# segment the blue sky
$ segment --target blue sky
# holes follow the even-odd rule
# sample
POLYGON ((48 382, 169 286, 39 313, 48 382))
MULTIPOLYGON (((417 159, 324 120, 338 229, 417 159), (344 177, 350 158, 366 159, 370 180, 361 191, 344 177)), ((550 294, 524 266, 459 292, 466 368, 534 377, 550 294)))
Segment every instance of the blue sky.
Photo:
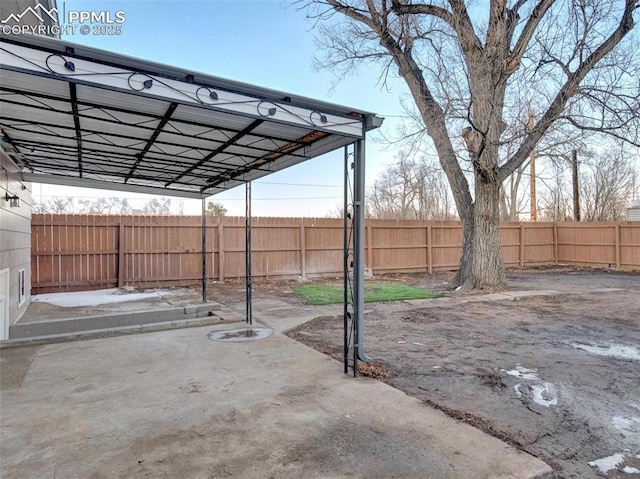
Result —
MULTIPOLYGON (((401 112, 399 97, 406 91, 401 82, 395 81, 391 92, 376 85, 378 70, 365 67, 348 79, 335 84, 335 77, 331 72, 314 70, 313 59, 316 52, 313 39, 318 33, 305 18, 304 14, 278 0, 192 1, 158 0, 117 0, 99 1, 57 0, 62 19, 63 10, 125 12, 126 19, 121 36, 68 35, 64 39, 120 53, 288 92, 354 107, 387 117, 383 128, 390 133, 401 112)), ((323 216, 341 204, 343 151, 340 150, 257 181, 253 187, 253 214, 257 216, 323 216)), ((371 184, 384 165, 393 159, 394 151, 385 150, 373 137, 369 139, 367 146, 367 184, 371 184)), ((97 198, 103 194, 94 190, 63 188, 43 185, 34 187, 34 200, 47 199, 51 195, 97 198)), ((244 188, 237 188, 211 198, 224 204, 231 215, 244 215, 244 188)), ((200 212, 200 201, 183 199, 185 213, 195 214, 200 212)), ((143 196, 122 192, 121 197, 138 198, 143 196)))

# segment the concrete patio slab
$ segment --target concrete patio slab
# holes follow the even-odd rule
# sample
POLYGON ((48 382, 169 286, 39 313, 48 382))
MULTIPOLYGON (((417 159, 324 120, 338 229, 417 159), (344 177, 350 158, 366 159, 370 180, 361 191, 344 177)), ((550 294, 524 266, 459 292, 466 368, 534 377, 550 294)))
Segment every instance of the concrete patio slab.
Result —
POLYGON ((87 316, 76 317, 65 319, 56 319, 44 318, 40 321, 17 322, 9 327, 10 339, 18 339, 92 331, 131 327, 136 326, 142 327, 156 323, 175 322, 185 321, 200 318, 218 318, 218 321, 223 320, 224 312, 220 315, 220 305, 215 303, 210 306, 208 302, 194 305, 168 308, 158 308, 146 311, 137 311, 126 313, 109 313, 87 316))
POLYGON ((493 301, 508 300, 512 300, 513 296, 509 294, 505 293, 491 293, 489 294, 483 294, 475 296, 470 296, 465 300, 468 302, 478 302, 493 301))
POLYGON ((130 334, 171 329, 244 321, 246 315, 213 301, 202 302, 195 290, 187 288, 177 288, 166 290, 151 290, 151 293, 135 293, 125 288, 121 289, 111 289, 65 293, 56 293, 35 296, 23 317, 9 327, 9 341, 0 341, 0 347, 32 343, 55 342, 88 338, 96 338, 121 334, 130 334), (140 294, 151 294, 140 299, 140 294))
POLYGON ((261 299, 254 302, 254 312, 253 318, 257 321, 268 325, 276 331, 283 333, 321 316, 330 316, 341 315, 343 311, 343 304, 315 305, 293 305, 281 300, 267 300, 261 299))
POLYGON ((533 478, 551 472, 546 464, 436 410, 379 381, 342 375, 341 366, 326 356, 276 332, 264 340, 228 343, 210 341, 206 335, 221 325, 109 338, 0 350, 2 382, 1 403, 0 476, 7 479, 54 478, 215 478, 226 477, 249 478, 533 478))
POLYGON ((416 307, 435 307, 451 303, 461 301, 457 298, 455 298, 444 296, 437 298, 422 299, 408 300, 403 300, 403 302, 416 307))
POLYGON ((539 296, 556 296, 561 294, 558 290, 538 290, 534 291, 528 290, 523 290, 519 291, 508 291, 503 293, 513 298, 519 298, 539 296))
POLYGON ((483 302, 490 301, 513 300, 526 297, 547 296, 555 296, 560 294, 560 292, 555 290, 538 290, 534 291, 528 290, 522 290, 518 291, 506 291, 499 293, 492 293, 473 296, 473 295, 462 299, 466 302, 483 302))

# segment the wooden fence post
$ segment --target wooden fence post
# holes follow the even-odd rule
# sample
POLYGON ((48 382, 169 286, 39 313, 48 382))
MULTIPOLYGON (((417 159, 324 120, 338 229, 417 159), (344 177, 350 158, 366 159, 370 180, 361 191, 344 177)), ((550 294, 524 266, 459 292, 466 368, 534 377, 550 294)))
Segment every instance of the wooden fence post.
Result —
POLYGON ((432 238, 432 226, 428 224, 427 229, 427 259, 428 273, 431 274, 433 273, 433 261, 432 238))
POLYGON ((620 271, 621 267, 621 253, 620 248, 621 250, 620 239, 620 227, 619 223, 615 223, 615 250, 616 270, 620 271))
POLYGON ((554 264, 558 264, 559 263, 558 252, 558 228, 557 223, 553 223, 553 256, 554 264))
POLYGON ((520 239, 519 252, 519 262, 520 268, 523 268, 524 266, 525 241, 525 236, 524 223, 520 223, 520 235, 519 241, 520 239))
POLYGON ((217 226, 218 242, 218 280, 222 282, 225 276, 224 267, 224 232, 223 228, 224 228, 222 219, 219 219, 219 222, 217 226))
POLYGON ((302 279, 306 279, 306 234, 305 230, 306 228, 303 220, 300 226, 300 245, 301 275, 302 279))
POLYGON ((119 235, 118 248, 118 288, 122 288, 124 284, 125 253, 125 227, 122 221, 121 217, 118 226, 119 235))
POLYGON ((371 273, 372 277, 374 273, 373 262, 373 246, 372 248, 373 241, 373 227, 370 223, 366 226, 367 230, 367 264, 371 273))

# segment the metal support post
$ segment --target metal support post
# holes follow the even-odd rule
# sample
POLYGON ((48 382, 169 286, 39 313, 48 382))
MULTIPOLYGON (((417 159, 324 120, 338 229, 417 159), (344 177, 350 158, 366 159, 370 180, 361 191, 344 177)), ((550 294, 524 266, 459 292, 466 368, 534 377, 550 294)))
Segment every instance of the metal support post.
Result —
POLYGON ((353 207, 354 235, 353 239, 354 243, 353 256, 354 260, 353 277, 354 309, 355 332, 354 347, 358 359, 369 364, 373 360, 365 355, 364 348, 364 267, 365 211, 365 138, 355 141, 354 148, 354 202, 353 207))
POLYGON ((578 222, 581 221, 580 202, 579 182, 578 169, 578 163, 577 150, 573 149, 572 152, 572 174, 573 196, 573 201, 574 221, 578 222))
POLYGON ((251 183, 250 181, 246 183, 245 212, 245 259, 246 299, 246 321, 248 324, 252 324, 252 273, 251 250, 251 183))
MULTIPOLYGON (((530 154, 530 213, 531 221, 535 223, 538 219, 537 210, 537 202, 536 179, 536 166, 535 162, 536 158, 536 153, 533 149, 530 154)), ((535 126, 535 118, 533 113, 530 109, 529 114, 529 129, 532 130, 535 126)))
POLYGON ((202 254, 201 258, 202 266, 202 298, 203 302, 207 302, 207 275, 206 234, 206 198, 202 198, 202 230, 201 234, 202 236, 201 240, 202 244, 202 254))
POLYGON ((348 287, 348 228, 347 216, 348 200, 348 147, 344 146, 344 166, 343 217, 343 359, 344 373, 348 373, 348 304, 349 300, 348 287))
POLYGON ((350 257, 349 218, 349 185, 350 181, 349 174, 349 154, 348 145, 344 147, 344 170, 343 221, 343 356, 344 374, 348 373, 349 330, 349 321, 351 314, 349 310, 349 306, 351 301, 351 292, 349 287, 350 257))

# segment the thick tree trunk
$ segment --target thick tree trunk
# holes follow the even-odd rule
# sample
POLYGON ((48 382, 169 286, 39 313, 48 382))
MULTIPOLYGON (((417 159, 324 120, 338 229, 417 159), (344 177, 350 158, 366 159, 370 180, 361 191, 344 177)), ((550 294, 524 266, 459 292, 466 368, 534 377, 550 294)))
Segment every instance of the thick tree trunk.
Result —
POLYGON ((460 258, 459 268, 454 278, 451 283, 451 287, 455 289, 465 284, 468 278, 472 277, 471 269, 472 263, 471 259, 474 233, 474 208, 471 204, 466 210, 466 214, 461 216, 463 239, 462 254, 460 258))
POLYGON ((499 182, 489 181, 476 174, 476 199, 473 210, 473 233, 470 257, 470 275, 466 276, 463 286, 465 290, 477 289, 493 291, 503 290, 506 286, 506 280, 500 240, 499 199, 500 191, 499 182))

